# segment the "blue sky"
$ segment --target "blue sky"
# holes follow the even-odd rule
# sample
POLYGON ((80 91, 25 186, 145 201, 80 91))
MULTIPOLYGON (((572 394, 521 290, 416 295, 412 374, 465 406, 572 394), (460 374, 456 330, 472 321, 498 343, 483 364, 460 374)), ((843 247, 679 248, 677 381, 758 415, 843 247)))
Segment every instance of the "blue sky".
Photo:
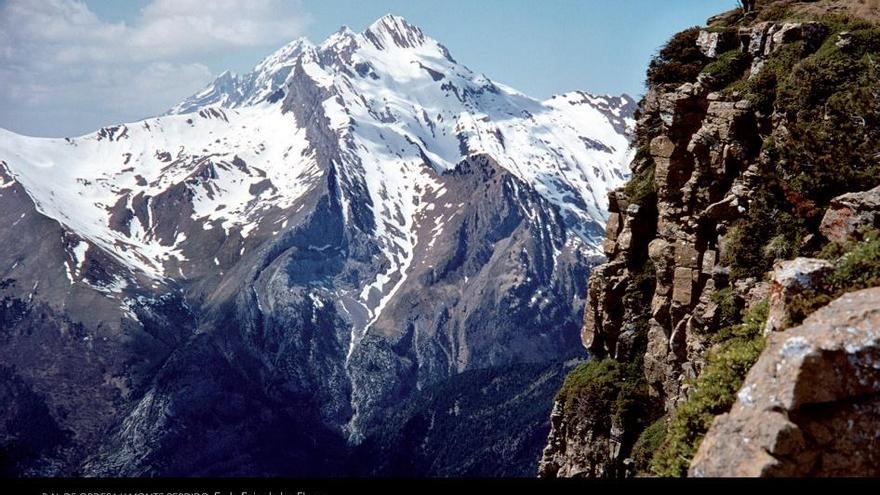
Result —
POLYGON ((110 123, 135 120, 157 114, 198 89, 226 68, 242 73, 286 41, 302 35, 317 43, 345 24, 358 32, 385 13, 400 14, 448 47, 455 59, 495 80, 539 98, 575 89, 614 94, 626 92, 636 97, 642 93, 645 68, 652 55, 671 34, 691 25, 703 24, 709 16, 734 7, 735 0, 446 0, 442 2, 415 0, 229 0, 213 3, 200 0, 42 0, 1 0, 0 5, 0 126, 25 134, 51 136, 77 135, 110 123))
POLYGON ((310 38, 322 38, 343 24, 359 30, 384 13, 395 13, 403 16, 446 45, 457 60, 490 77, 535 97, 548 97, 556 93, 577 89, 600 93, 642 93, 645 69, 652 54, 672 34, 686 27, 704 24, 708 17, 733 7, 734 0, 447 0, 440 2, 391 0, 387 1, 311 0, 303 4, 314 17, 314 24, 309 27, 310 38))

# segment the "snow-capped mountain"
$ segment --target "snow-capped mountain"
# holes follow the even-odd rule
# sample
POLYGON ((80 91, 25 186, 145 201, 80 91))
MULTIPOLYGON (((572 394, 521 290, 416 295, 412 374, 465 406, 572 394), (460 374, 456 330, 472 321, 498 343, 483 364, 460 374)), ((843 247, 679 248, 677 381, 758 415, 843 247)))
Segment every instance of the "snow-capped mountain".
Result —
MULTIPOLYGON (((35 139, 0 130, 0 238, 10 248, 0 255, 0 292, 7 310, 0 315, 0 330, 19 336, 0 347, 0 355, 24 370, 52 351, 62 357, 57 369, 79 368, 79 375, 17 371, 22 387, 40 391, 52 412, 62 396, 97 385, 107 414, 59 416, 47 411, 45 421, 79 432, 24 464, 39 473, 79 469, 98 474, 190 474, 223 465, 235 442, 241 473, 292 474, 289 464, 265 465, 264 434, 280 431, 294 458, 330 456, 384 432, 383 418, 430 387, 476 369, 497 369, 522 363, 555 363, 576 348, 588 270, 598 255, 606 214, 606 192, 626 180, 633 100, 574 91, 539 102, 456 63, 446 48, 400 17, 388 15, 358 34, 345 27, 317 46, 302 38, 281 48, 243 76, 227 73, 162 116, 65 139, 35 139), (227 415, 219 405, 207 413, 180 406, 194 393, 209 404, 238 400, 258 404, 256 415, 227 415), (211 429, 193 435, 190 426, 203 421, 211 414, 211 429), (34 327, 36 313, 53 324, 34 327)), ((511 448, 538 453, 543 442, 524 439, 511 448)), ((305 463, 301 474, 321 474, 317 464, 305 463)), ((330 474, 349 469, 332 463, 324 466, 330 474)), ((540 386, 556 386, 545 376, 540 386)), ((466 469, 453 463, 443 469, 466 469)))
POLYGON ((565 94, 540 102, 491 80, 456 62, 444 46, 425 36, 421 30, 397 16, 385 16, 358 35, 345 27, 316 47, 305 39, 296 40, 263 60, 251 73, 240 77, 226 72, 207 88, 173 108, 169 114, 180 114, 207 107, 239 108, 283 99, 290 84, 300 77, 323 90, 322 112, 340 141, 351 142, 350 150, 362 160, 365 154, 375 157, 375 163, 364 164, 366 173, 389 182, 393 180, 382 170, 389 161, 426 163, 436 174, 451 169, 465 156, 481 153, 492 155, 502 166, 538 188, 539 192, 559 206, 570 219, 569 225, 590 242, 602 241, 596 226, 604 222, 607 205, 606 190, 619 186, 627 173, 628 140, 625 132, 632 124, 631 115, 635 104, 627 97, 597 97, 580 91, 565 94))

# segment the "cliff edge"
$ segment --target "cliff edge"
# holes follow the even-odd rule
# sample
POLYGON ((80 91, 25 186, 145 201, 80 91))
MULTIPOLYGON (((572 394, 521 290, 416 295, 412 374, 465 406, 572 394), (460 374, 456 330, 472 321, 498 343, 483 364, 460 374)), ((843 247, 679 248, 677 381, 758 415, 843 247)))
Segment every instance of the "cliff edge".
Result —
MULTIPOLYGON (((592 271, 582 340, 592 358, 572 372, 557 397, 551 421, 552 430, 538 470, 541 477, 623 477, 637 475, 684 476, 716 416, 728 413, 749 370, 784 337, 772 337, 766 351, 766 336, 799 325, 809 315, 845 293, 880 285, 880 247, 875 187, 880 183, 880 36, 877 2, 852 0, 763 1, 748 15, 736 10, 711 18, 706 28, 692 28, 675 35, 660 51, 648 68, 648 92, 639 105, 632 181, 610 194, 610 213, 604 249, 608 261, 592 271)), ((713 427, 714 443, 733 445, 743 428, 717 426, 713 427)), ((735 474, 701 468, 698 463, 691 472, 698 474, 735 474)), ((853 466, 853 471, 835 470, 834 474, 864 474, 853 466)), ((770 474, 783 471, 757 470, 747 474, 770 474)), ((862 371, 879 374, 874 366, 862 371)))

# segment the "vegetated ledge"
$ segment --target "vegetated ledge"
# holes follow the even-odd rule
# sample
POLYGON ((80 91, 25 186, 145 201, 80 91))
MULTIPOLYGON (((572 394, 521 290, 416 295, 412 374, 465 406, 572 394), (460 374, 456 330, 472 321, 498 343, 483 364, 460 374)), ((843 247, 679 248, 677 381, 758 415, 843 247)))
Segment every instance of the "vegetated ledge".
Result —
POLYGON ((876 368, 880 353, 880 287, 846 294, 810 316, 801 326, 771 335, 766 350, 749 373, 732 409, 716 419, 702 443, 690 469, 691 476, 878 476, 880 472, 880 452, 877 448, 877 439, 880 435, 880 371, 876 368))
POLYGON ((674 36, 652 61, 648 71, 649 92, 639 104, 632 182, 610 195, 610 215, 604 249, 609 261, 592 271, 583 340, 594 360, 577 370, 558 397, 549 441, 539 468, 539 476, 616 477, 638 475, 684 476, 715 416, 728 412, 746 375, 763 350, 768 313, 785 312, 783 331, 844 292, 880 285, 880 246, 869 228, 842 241, 822 229, 823 217, 842 194, 868 190, 880 184, 880 37, 878 6, 859 1, 825 0, 806 2, 782 0, 759 3, 757 12, 744 17, 736 10, 711 19, 708 29, 692 28, 674 36), (794 294, 769 275, 779 262, 800 257, 832 259, 829 277, 794 294), (615 370, 627 370, 627 383, 642 382, 647 390, 639 415, 624 417, 614 414, 621 387, 613 381, 615 370))

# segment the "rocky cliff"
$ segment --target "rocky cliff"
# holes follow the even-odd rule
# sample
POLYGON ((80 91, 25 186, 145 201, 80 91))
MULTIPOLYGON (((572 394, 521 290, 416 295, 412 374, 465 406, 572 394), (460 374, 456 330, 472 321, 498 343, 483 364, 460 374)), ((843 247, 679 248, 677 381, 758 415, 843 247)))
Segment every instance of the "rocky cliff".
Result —
MULTIPOLYGON (((540 476, 618 477, 640 474, 683 476, 715 416, 728 411, 745 376, 765 347, 764 331, 783 331, 835 297, 852 290, 878 285, 873 195, 861 193, 879 183, 880 80, 875 55, 880 45, 876 6, 854 1, 759 2, 756 12, 733 11, 711 19, 707 28, 693 28, 675 35, 652 62, 648 72, 649 91, 640 104, 632 182, 610 194, 610 214, 604 247, 608 261, 592 271, 582 340, 592 359, 571 373, 557 398, 551 421, 553 428, 539 468, 540 476)), ((749 421, 736 414, 721 427, 730 435, 735 421, 749 421)), ((696 466, 698 474, 733 474, 696 466)), ((819 359, 835 359, 818 352, 819 359)), ((724 436, 716 446, 732 440, 724 436)))

